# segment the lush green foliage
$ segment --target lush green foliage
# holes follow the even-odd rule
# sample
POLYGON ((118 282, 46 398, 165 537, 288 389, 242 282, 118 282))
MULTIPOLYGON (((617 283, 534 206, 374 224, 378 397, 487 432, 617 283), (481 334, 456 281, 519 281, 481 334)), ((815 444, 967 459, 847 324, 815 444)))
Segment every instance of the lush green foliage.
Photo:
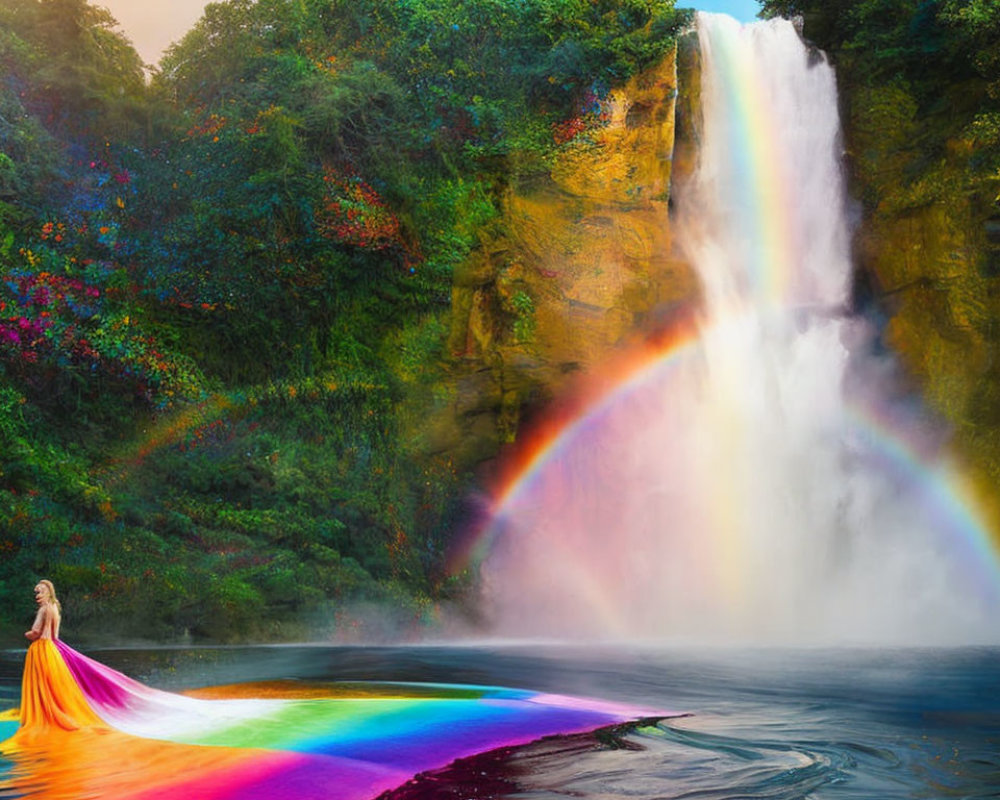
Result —
MULTIPOLYGON (((445 401, 440 392, 453 268, 476 246, 482 226, 496 224, 503 189, 513 179, 541 168, 585 126, 607 89, 663 55, 679 19, 670 0, 234 0, 209 5, 202 20, 168 54, 147 85, 139 59, 106 12, 79 0, 0 0, 0 604, 7 619, 20 612, 35 578, 50 575, 68 598, 77 631, 140 636, 277 637, 347 629, 362 617, 343 611, 376 602, 393 606, 404 625, 420 621, 456 588, 442 566, 470 468, 427 446, 418 431, 422 416, 445 401)), ((526 296, 518 304, 519 336, 531 336, 533 306, 526 296)))

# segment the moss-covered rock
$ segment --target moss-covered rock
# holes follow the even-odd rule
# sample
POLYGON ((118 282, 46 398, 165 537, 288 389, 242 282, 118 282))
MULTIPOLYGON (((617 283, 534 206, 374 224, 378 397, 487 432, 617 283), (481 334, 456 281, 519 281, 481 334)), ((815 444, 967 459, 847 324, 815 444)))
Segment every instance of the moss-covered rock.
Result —
MULTIPOLYGON (((995 487, 1000 477, 1000 277, 991 226, 997 214, 996 196, 1000 181, 983 176, 976 168, 977 148, 951 98, 939 106, 926 101, 927 88, 901 80, 874 83, 860 80, 856 59, 844 58, 839 74, 846 107, 845 128, 851 158, 853 190, 864 208, 857 240, 863 283, 873 288, 873 301, 885 318, 883 338, 929 406, 952 430, 954 447, 969 467, 985 507, 991 510, 1000 531, 1000 505, 995 487)), ((948 96, 975 96, 976 86, 951 86, 948 96)))
POLYGON ((547 173, 524 179, 509 189, 504 202, 504 217, 496 232, 473 252, 454 278, 450 344, 453 363, 454 400, 447 412, 455 437, 467 443, 475 457, 485 459, 516 436, 524 407, 554 396, 574 373, 586 371, 652 321, 655 309, 692 299, 698 290, 690 267, 674 255, 668 212, 674 148, 674 124, 677 89, 676 50, 655 67, 637 75, 602 101, 600 120, 564 146, 547 173))

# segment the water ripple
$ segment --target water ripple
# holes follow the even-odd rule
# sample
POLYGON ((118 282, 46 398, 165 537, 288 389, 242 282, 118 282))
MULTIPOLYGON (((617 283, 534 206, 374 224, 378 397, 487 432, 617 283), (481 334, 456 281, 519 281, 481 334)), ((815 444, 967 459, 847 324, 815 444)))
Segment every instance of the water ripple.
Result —
MULTIPOLYGON (((931 650, 725 651, 694 652, 655 650, 440 646, 416 648, 262 648, 104 652, 102 658, 161 684, 194 685, 224 682, 237 675, 244 680, 299 677, 314 680, 462 680, 606 698, 645 706, 689 710, 692 715, 635 727, 612 728, 593 735, 554 738, 461 761, 389 793, 384 800, 567 800, 668 800, 687 798, 714 800, 908 800, 1000 797, 1000 649, 931 650)), ((2 688, 17 691, 11 678, 2 688)))

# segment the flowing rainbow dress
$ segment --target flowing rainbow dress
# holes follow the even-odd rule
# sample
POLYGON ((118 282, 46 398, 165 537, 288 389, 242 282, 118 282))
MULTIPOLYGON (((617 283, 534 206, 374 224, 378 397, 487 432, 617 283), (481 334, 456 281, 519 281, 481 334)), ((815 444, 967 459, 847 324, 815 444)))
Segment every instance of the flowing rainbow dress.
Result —
POLYGON ((289 681, 216 687, 182 695, 153 689, 79 653, 61 641, 41 639, 30 645, 24 668, 21 708, 0 717, 0 737, 6 730, 14 734, 0 745, 0 755, 9 762, 0 774, 0 795, 67 800, 164 800, 168 798, 300 800, 369 800, 406 783, 420 773, 441 768, 460 758, 527 743, 546 736, 575 734, 642 719, 670 716, 665 712, 581 698, 504 688, 437 684, 304 684, 289 681))

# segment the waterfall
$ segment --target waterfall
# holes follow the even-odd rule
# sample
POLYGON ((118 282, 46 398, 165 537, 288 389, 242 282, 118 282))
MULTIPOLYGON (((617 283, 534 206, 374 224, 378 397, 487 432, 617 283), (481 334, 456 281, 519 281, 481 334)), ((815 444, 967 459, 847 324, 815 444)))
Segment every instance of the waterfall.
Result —
POLYGON ((848 312, 852 264, 835 77, 825 58, 805 45, 790 22, 777 20, 743 26, 726 16, 698 13, 702 110, 697 171, 677 196, 677 237, 700 278, 703 298, 696 334, 663 349, 632 372, 554 439, 504 496, 486 526, 492 546, 482 566, 484 593, 499 632, 511 635, 743 642, 956 642, 996 640, 997 586, 993 554, 977 549, 987 536, 957 495, 936 428, 911 403, 901 402, 891 390, 892 363, 870 356, 868 328, 848 312))
POLYGON ((684 192, 681 239, 701 278, 710 315, 725 317, 735 310, 806 309, 843 313, 851 274, 850 242, 845 217, 845 192, 839 148, 840 131, 834 70, 820 53, 809 53, 789 21, 779 20, 745 26, 724 15, 701 13, 697 19, 702 68, 702 100, 701 144, 695 186, 684 192))

